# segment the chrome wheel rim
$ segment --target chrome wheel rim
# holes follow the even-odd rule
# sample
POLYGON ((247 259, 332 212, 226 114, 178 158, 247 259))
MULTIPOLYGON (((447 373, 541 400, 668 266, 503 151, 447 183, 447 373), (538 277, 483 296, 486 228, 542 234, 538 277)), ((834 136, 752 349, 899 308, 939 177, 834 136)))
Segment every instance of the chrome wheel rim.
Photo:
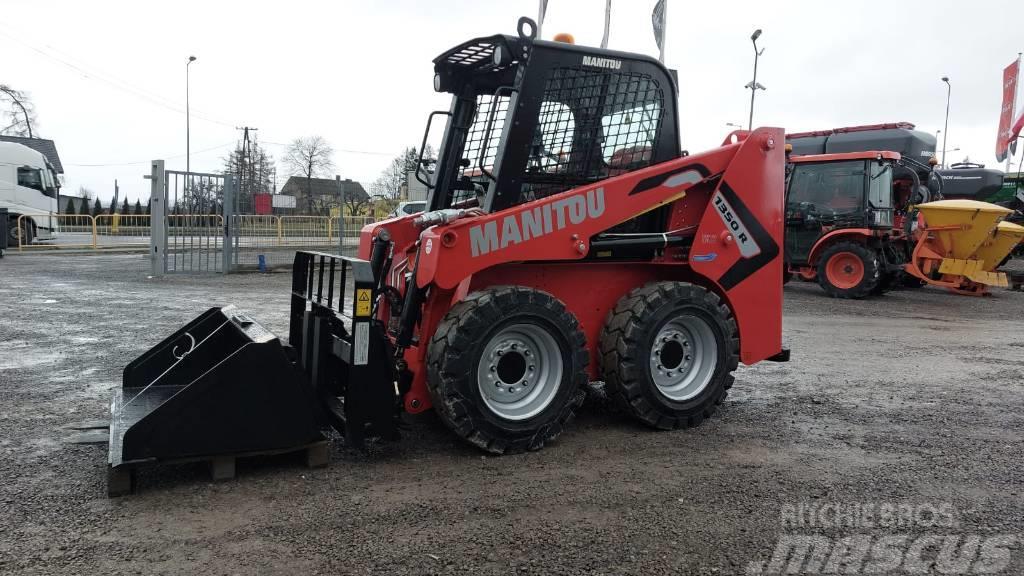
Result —
POLYGON ((515 421, 528 419, 538 414, 550 405, 558 391, 564 370, 561 350, 554 336, 543 327, 533 324, 512 324, 501 329, 490 338, 485 345, 478 365, 477 376, 479 390, 484 404, 492 413, 501 418, 515 421))
POLYGON ((673 401, 685 401, 697 396, 706 388, 713 378, 718 358, 718 342, 710 325, 702 318, 691 315, 682 315, 672 319, 661 328, 655 337, 651 350, 649 362, 651 375, 658 391, 665 397, 673 401))

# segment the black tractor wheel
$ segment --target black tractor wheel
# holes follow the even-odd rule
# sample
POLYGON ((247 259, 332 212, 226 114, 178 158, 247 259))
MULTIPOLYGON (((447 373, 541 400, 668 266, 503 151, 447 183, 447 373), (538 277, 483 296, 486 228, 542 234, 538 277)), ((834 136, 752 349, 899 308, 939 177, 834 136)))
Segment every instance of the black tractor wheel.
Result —
POLYGON ((868 296, 875 292, 882 280, 881 263, 876 251, 857 242, 843 241, 828 246, 823 252, 818 262, 818 283, 830 296, 841 298, 860 299, 868 296))
POLYGON ((558 299, 548 293, 521 286, 490 287, 470 295, 450 309, 439 325, 429 344, 427 381, 435 409, 441 420, 461 437, 487 451, 500 454, 539 449, 558 436, 574 416, 574 410, 583 402, 589 359, 585 338, 576 319, 558 299))
POLYGON ((666 430, 696 426, 712 415, 733 383, 732 372, 737 368, 739 343, 736 321, 717 295, 700 286, 681 282, 656 282, 634 290, 620 300, 608 316, 601 336, 602 366, 608 396, 622 408, 647 425, 666 430))

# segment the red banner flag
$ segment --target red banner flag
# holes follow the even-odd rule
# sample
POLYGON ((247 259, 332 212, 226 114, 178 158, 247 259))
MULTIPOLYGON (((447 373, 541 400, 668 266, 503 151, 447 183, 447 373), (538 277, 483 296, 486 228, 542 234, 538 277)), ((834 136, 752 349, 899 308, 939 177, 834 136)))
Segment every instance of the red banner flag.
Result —
POLYGON ((996 146, 996 159, 1001 162, 1006 158, 1009 145, 1011 140, 1011 125, 1014 113, 1014 106, 1019 68, 1019 59, 1015 61, 1004 69, 1003 76, 1003 95, 996 146))

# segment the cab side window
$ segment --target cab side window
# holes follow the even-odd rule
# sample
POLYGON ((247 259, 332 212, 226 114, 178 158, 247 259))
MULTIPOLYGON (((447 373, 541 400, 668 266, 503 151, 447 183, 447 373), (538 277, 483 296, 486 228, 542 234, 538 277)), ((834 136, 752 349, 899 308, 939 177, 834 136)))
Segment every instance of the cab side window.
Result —
POLYGON ((17 185, 37 190, 45 193, 45 188, 43 180, 42 171, 25 166, 17 168, 17 185))
POLYGON ((791 177, 787 198, 787 211, 799 210, 802 204, 806 211, 833 215, 852 214, 860 211, 864 190, 864 162, 859 160, 802 165, 796 167, 791 177))
POLYGON ((603 135, 602 152, 604 162, 612 168, 628 169, 645 166, 649 163, 653 147, 657 139, 657 133, 660 126, 660 102, 655 99, 642 105, 628 110, 617 112, 601 117, 603 135))

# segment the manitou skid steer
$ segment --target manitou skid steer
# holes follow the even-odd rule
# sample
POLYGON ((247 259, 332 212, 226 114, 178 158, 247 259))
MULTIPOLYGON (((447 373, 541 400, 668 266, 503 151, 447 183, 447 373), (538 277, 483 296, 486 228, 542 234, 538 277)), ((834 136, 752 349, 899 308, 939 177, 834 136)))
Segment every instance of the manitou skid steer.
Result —
POLYGON ((458 436, 486 451, 497 454, 538 449, 557 437, 571 421, 589 381, 604 381, 608 396, 640 421, 660 430, 695 426, 711 415, 726 395, 738 363, 789 359, 781 343, 784 131, 766 127, 735 136, 720 147, 694 156, 680 150, 674 74, 651 57, 534 39, 533 22, 522 18, 517 36, 499 35, 469 40, 434 59, 436 91, 453 94, 450 109, 429 115, 448 119, 432 174, 419 174, 430 189, 426 212, 376 223, 363 229, 357 258, 301 252, 295 256, 288 346, 233 308, 214 308, 128 366, 113 405, 110 458, 112 486, 128 487, 133 464, 300 448, 321 441, 332 424, 352 446, 370 437, 395 438, 401 414, 433 410, 458 436))

